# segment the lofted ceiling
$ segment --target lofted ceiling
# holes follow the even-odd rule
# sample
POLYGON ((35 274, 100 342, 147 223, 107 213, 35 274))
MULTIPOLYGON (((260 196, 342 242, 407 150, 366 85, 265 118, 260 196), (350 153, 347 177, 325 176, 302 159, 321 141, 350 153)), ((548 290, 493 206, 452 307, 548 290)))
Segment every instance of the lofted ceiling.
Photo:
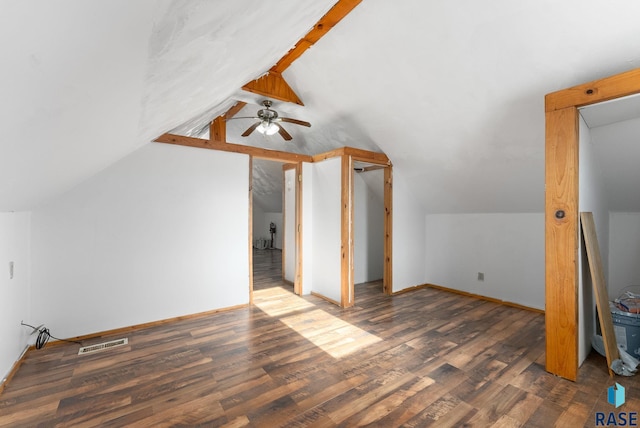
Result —
MULTIPOLYGON (((347 145, 387 153, 395 170, 427 212, 542 212, 544 201, 544 94, 640 66, 640 3, 635 0, 582 0, 513 2, 508 0, 401 1, 365 0, 282 74, 305 105, 275 101, 274 108, 282 115, 312 122, 310 129, 289 125, 292 142, 255 133, 247 138, 239 136, 252 122, 242 119, 227 122, 227 141, 311 155, 347 145)), ((333 6, 336 0, 223 1, 199 0, 96 0, 89 2, 78 0, 3 1, 0 17, 0 44, 3 55, 0 109, 3 133, 0 162, 0 211, 34 209, 172 129, 186 135, 200 129, 239 100, 249 102, 237 116, 254 116, 263 97, 239 90, 246 83, 263 75, 333 6)), ((269 182, 267 171, 257 179, 269 182)))

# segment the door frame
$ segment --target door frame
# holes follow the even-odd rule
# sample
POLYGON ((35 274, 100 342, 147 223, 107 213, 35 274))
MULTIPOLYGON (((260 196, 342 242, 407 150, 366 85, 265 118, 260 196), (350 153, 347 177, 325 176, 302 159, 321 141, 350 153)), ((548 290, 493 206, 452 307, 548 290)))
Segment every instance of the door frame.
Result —
POLYGON ((545 95, 545 315, 546 337, 546 371, 573 381, 577 381, 578 369, 578 305, 579 195, 578 171, 579 167, 579 115, 578 108, 597 103, 640 93, 640 68, 545 95))
POLYGON ((286 180, 285 171, 294 170, 294 195, 295 199, 294 216, 294 230, 295 236, 294 240, 295 262, 294 279, 293 284, 294 290, 294 294, 298 295, 302 295, 302 213, 301 209, 302 203, 301 199, 302 197, 302 163, 286 163, 282 165, 283 195, 282 199, 283 205, 282 211, 283 213, 283 243, 282 266, 282 276, 283 282, 288 282, 285 278, 285 268, 286 254, 288 250, 286 243, 287 236, 286 223, 287 213, 285 207, 286 180))
POLYGON ((353 272, 354 232, 353 224, 354 218, 354 178, 353 162, 358 161, 378 165, 384 168, 384 227, 383 234, 384 238, 383 249, 383 294, 392 295, 392 223, 393 219, 392 174, 392 164, 387 160, 381 160, 347 154, 342 154, 342 190, 341 194, 342 212, 341 222, 342 226, 341 259, 342 263, 341 270, 341 306, 346 308, 355 305, 355 288, 353 272))

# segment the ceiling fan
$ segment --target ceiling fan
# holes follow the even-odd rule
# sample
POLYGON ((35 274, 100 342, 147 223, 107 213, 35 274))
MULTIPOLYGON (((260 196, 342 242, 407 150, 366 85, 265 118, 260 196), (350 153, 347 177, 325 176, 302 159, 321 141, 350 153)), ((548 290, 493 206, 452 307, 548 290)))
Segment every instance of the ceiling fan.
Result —
POLYGON ((277 132, 281 135, 283 139, 287 141, 292 140, 291 136, 280 124, 280 122, 285 122, 308 127, 312 125, 308 122, 286 117, 279 117, 278 113, 270 108, 273 103, 269 100, 265 100, 261 102, 265 108, 258 111, 256 117, 235 117, 231 119, 245 119, 249 118, 259 120, 252 125, 242 134, 243 138, 248 136, 256 130, 261 133, 267 135, 273 135, 277 132))

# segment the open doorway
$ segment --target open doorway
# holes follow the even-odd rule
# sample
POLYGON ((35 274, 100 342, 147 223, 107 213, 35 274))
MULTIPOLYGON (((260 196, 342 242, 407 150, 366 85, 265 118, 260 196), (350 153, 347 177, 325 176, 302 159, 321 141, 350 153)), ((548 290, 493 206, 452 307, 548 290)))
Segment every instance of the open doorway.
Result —
POLYGON ((574 381, 578 376, 579 348, 579 305, 578 298, 579 284, 578 273, 579 205, 579 181, 578 172, 582 166, 579 161, 579 113, 577 108, 640 93, 640 69, 635 69, 620 74, 545 95, 545 141, 545 291, 546 371, 574 381))
POLYGON ((384 219, 385 215, 384 198, 384 166, 358 161, 354 161, 353 166, 354 210, 353 214, 354 244, 354 274, 355 294, 358 295, 358 289, 370 289, 383 294, 384 258, 384 219))
MULTIPOLYGON (((640 191, 637 184, 640 179, 640 171, 637 167, 640 156, 640 145, 637 137, 640 133, 640 95, 636 94, 579 108, 579 212, 593 212, 599 244, 604 278, 610 300, 620 297, 626 291, 639 292, 640 288, 633 284, 640 284, 640 272, 637 261, 640 256, 640 191)), ((591 339, 597 328, 595 305, 591 298, 591 286, 584 255, 584 249, 581 241, 579 264, 579 365, 583 362, 591 350, 591 339)), ((627 340, 622 327, 618 334, 618 343, 627 351, 627 340)), ((630 353, 637 358, 634 348, 630 353)))
POLYGON ((283 255, 287 250, 284 235, 284 222, 285 216, 283 176, 283 162, 259 159, 252 159, 252 204, 252 249, 253 291, 275 287, 281 287, 293 292, 293 284, 284 281, 283 268, 283 255))

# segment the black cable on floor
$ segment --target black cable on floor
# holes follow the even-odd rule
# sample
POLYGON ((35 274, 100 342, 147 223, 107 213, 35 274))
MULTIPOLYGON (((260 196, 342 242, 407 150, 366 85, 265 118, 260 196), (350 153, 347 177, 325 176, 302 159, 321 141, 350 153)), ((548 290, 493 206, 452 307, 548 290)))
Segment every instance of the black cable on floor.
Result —
POLYGON ((31 328, 35 331, 39 331, 35 344, 36 349, 42 349, 48 342, 50 338, 65 342, 74 343, 82 345, 82 342, 77 341, 62 339, 56 337, 51 335, 49 329, 43 326, 38 328, 25 323, 21 322, 21 325, 27 326, 31 328))

